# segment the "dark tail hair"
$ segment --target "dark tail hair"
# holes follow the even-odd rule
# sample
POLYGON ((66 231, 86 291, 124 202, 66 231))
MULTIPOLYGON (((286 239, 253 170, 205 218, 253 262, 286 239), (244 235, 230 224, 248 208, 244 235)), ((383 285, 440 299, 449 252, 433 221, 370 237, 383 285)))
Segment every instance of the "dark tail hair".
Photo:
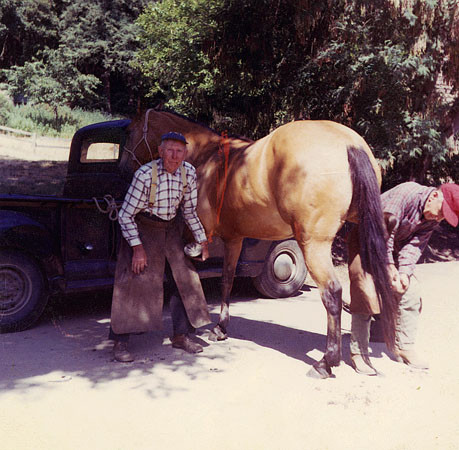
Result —
POLYGON ((391 351, 394 347, 395 339, 396 300, 391 288, 387 267, 388 263, 386 245, 386 235, 379 186, 374 169, 367 154, 363 149, 350 146, 347 150, 353 188, 353 196, 352 203, 358 208, 360 255, 363 270, 372 275, 379 301, 386 344, 391 351))

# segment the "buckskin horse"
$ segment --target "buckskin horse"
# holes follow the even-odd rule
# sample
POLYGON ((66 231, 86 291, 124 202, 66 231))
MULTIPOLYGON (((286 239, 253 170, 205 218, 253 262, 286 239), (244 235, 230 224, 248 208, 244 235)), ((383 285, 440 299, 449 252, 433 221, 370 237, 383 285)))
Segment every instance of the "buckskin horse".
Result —
POLYGON ((212 331, 215 340, 226 339, 229 320, 229 297, 244 237, 272 240, 280 240, 294 237, 302 250, 307 268, 320 291, 321 298, 327 312, 327 339, 324 357, 312 367, 308 375, 324 378, 332 375, 331 367, 339 365, 341 358, 341 328, 342 288, 334 270, 331 254, 332 242, 345 220, 359 224, 360 254, 364 270, 373 276, 381 307, 386 339, 389 348, 393 348, 395 307, 387 274, 383 219, 380 197, 381 174, 377 163, 364 139, 348 127, 331 121, 294 121, 281 126, 266 136, 254 142, 243 138, 222 136, 205 126, 171 112, 149 110, 134 118, 128 128, 129 135, 121 161, 121 166, 132 174, 140 165, 158 157, 157 148, 162 134, 171 131, 181 132, 189 142, 187 160, 196 167, 198 179, 198 214, 209 236, 218 235, 224 242, 224 263, 222 277, 222 299, 219 321, 212 331))

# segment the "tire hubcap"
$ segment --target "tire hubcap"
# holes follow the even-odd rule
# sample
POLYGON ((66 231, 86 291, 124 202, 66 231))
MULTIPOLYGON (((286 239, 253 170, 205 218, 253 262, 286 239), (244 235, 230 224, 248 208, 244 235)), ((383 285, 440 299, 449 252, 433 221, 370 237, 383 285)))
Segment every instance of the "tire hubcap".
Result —
POLYGON ((21 309, 27 301, 29 294, 29 284, 24 274, 10 267, 0 268, 0 315, 12 314, 21 309))
POLYGON ((281 253, 275 260, 273 266, 274 275, 275 275, 277 279, 284 282, 290 279, 295 273, 296 267, 294 261, 290 255, 286 253, 281 253))

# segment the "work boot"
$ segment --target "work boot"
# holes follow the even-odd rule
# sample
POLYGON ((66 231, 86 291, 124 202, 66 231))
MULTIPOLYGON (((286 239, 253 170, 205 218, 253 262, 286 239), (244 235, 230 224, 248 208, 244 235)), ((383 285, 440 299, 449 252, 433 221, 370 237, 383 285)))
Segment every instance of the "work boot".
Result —
POLYGON ((368 356, 364 356, 359 354, 351 355, 352 365, 357 373, 362 375, 373 376, 377 375, 377 372, 371 364, 370 360, 369 360, 368 356))
POLYGON ((410 349, 404 350, 400 349, 396 349, 394 353, 395 357, 398 362, 403 362, 413 369, 427 370, 429 367, 428 363, 422 360, 417 354, 414 349, 410 349))
POLYGON ((203 347, 199 344, 191 340, 189 336, 185 334, 177 334, 171 339, 172 343, 172 347, 182 349, 189 353, 196 354, 194 353, 199 353, 203 351, 203 347))
POLYGON ((376 371, 371 364, 368 354, 369 348, 368 350, 370 332, 371 316, 366 314, 352 313, 351 326, 350 352, 352 365, 357 373, 363 375, 372 376, 377 375, 376 371))
POLYGON ((125 342, 115 341, 113 349, 113 355, 115 360, 119 362, 130 362, 134 361, 134 358, 128 350, 128 346, 127 342, 125 342))

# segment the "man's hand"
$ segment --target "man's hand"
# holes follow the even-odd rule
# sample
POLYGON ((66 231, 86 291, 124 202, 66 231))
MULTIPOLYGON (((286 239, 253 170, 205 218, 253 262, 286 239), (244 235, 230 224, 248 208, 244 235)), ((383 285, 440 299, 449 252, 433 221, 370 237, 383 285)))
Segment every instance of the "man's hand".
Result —
POLYGON ((388 269, 392 290, 399 294, 404 294, 409 286, 409 277, 405 274, 400 274, 395 265, 390 263, 388 269))
POLYGON ((400 281, 403 289, 403 293, 405 293, 408 289, 410 285, 410 277, 406 274, 402 273, 401 275, 400 273, 400 281))
POLYGON ((205 261, 209 256, 208 245, 208 241, 205 241, 200 243, 201 247, 202 245, 202 251, 201 255, 202 261, 205 261))
POLYGON ((147 256, 142 244, 133 247, 132 266, 132 271, 136 274, 140 274, 148 264, 147 263, 147 256))

